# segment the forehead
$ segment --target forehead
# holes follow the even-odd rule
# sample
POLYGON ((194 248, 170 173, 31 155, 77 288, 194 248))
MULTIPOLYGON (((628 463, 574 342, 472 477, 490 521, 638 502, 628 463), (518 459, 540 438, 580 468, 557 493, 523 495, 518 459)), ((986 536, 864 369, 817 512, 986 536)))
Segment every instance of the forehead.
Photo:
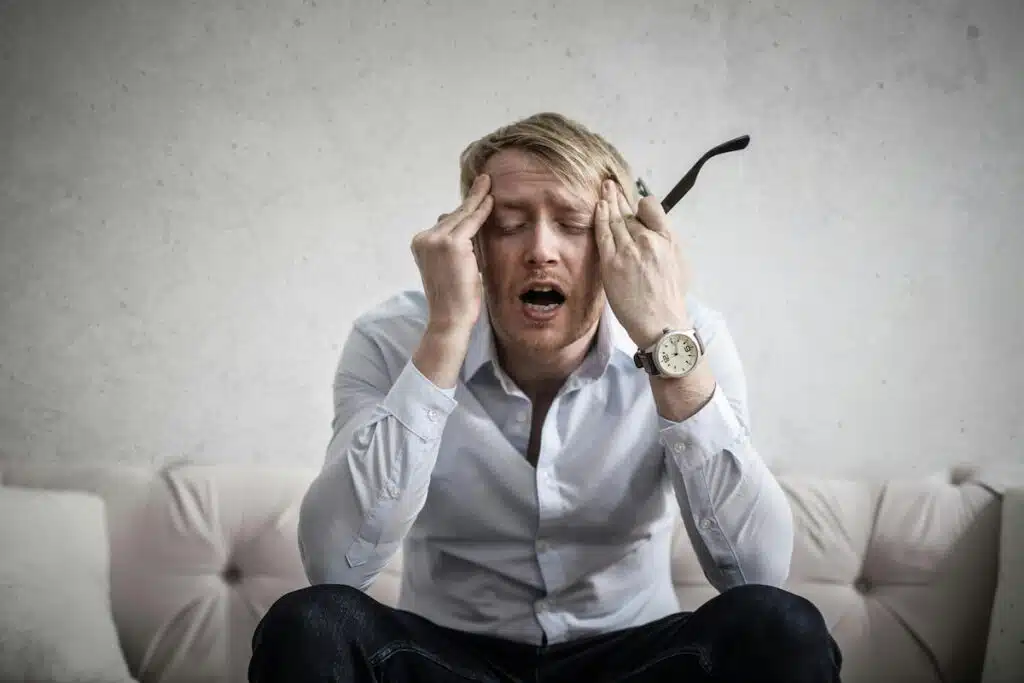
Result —
POLYGON ((522 208, 544 204, 554 207, 572 210, 589 211, 598 198, 596 190, 586 191, 567 185, 534 156, 525 151, 517 149, 504 149, 490 158, 482 170, 491 176, 491 191, 497 208, 522 208))

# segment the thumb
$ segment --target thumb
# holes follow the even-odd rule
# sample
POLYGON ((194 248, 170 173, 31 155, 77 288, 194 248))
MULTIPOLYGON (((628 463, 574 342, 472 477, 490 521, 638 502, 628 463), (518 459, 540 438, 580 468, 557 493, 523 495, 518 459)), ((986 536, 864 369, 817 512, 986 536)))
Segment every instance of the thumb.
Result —
POLYGON ((668 219, 660 201, 651 194, 641 199, 638 205, 636 216, 647 228, 659 232, 666 233, 670 231, 668 219))

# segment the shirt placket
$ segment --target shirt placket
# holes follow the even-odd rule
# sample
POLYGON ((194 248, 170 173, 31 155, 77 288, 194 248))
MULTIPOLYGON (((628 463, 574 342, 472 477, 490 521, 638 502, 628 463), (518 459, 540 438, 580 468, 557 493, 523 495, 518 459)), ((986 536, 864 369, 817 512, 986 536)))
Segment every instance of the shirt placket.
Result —
POLYGON ((538 511, 538 525, 535 547, 539 569, 546 593, 535 604, 535 611, 538 620, 550 640, 560 638, 566 630, 564 615, 559 609, 557 591, 565 584, 565 573, 557 549, 549 540, 549 531, 559 523, 564 513, 564 501, 556 473, 557 454, 561 450, 563 442, 562 435, 558 433, 555 420, 549 418, 556 413, 560 397, 556 397, 549 410, 542 429, 536 469, 536 483, 538 511))

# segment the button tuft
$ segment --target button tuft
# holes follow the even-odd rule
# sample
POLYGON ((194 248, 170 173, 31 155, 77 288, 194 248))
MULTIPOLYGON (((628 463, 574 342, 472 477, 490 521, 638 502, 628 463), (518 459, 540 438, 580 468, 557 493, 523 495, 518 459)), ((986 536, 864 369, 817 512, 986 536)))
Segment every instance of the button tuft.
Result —
POLYGON ((240 569, 237 565, 230 563, 221 571, 221 577, 224 582, 230 585, 236 585, 241 582, 242 574, 240 569))

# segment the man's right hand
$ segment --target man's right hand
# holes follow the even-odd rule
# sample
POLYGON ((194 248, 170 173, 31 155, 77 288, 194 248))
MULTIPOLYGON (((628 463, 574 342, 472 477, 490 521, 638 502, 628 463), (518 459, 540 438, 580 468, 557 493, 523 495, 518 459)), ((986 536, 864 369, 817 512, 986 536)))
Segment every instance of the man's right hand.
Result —
POLYGON ((479 315, 482 298, 482 288, 472 240, 489 215, 493 204, 493 198, 489 195, 490 179, 488 175, 479 175, 470 192, 460 206, 453 213, 441 215, 436 225, 415 235, 411 247, 421 275, 429 310, 428 327, 440 331, 469 333, 479 315))
POLYGON ((481 280, 472 240, 492 211, 493 203, 489 176, 483 174, 477 177, 469 194, 454 212, 440 216, 436 225, 419 233, 413 238, 411 247, 420 272, 428 307, 427 330, 412 360, 421 372, 440 387, 453 387, 465 355, 472 329, 481 311, 483 294, 481 280))

